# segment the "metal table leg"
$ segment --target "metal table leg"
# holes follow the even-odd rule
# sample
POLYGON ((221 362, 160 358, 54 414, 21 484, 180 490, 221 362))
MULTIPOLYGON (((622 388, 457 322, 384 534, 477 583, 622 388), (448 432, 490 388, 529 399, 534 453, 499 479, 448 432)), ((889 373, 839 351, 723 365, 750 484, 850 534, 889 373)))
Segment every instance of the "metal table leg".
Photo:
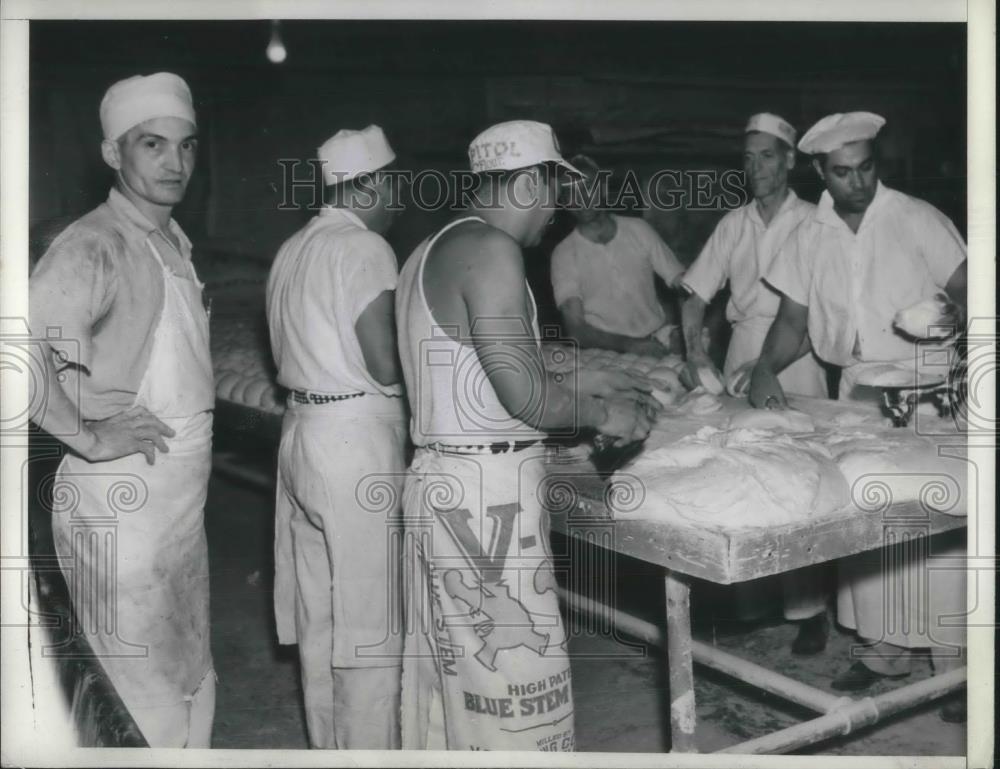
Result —
POLYGON ((667 570, 665 576, 666 618, 671 734, 671 752, 697 753, 695 741, 695 696, 693 674, 692 641, 690 618, 689 584, 682 576, 667 570))

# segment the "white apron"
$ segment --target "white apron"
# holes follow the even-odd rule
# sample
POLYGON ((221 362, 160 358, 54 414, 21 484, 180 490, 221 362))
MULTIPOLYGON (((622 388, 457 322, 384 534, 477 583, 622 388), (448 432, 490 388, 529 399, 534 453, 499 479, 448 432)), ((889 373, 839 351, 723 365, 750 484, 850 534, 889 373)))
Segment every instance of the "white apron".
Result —
MULTIPOLYGON (((938 567, 935 563, 953 562, 966 556, 965 533, 963 529, 928 539, 924 538, 847 557, 837 562, 838 576, 837 617, 840 624, 856 631, 861 638, 870 641, 882 641, 904 648, 966 646, 966 629, 955 621, 966 614, 966 570, 938 567)), ((858 385, 851 367, 844 367, 841 378, 840 398, 870 403, 873 408, 880 408, 881 391, 877 388, 858 385)), ((908 535, 905 527, 891 527, 887 534, 902 539, 908 535)), ((920 528, 917 520, 913 527, 920 528)))
MULTIPOLYGON (((731 337, 724 365, 724 379, 728 382, 731 376, 747 363, 754 361, 759 357, 773 318, 759 317, 744 320, 733 324, 731 337)), ((786 367, 777 377, 784 392, 797 395, 826 398, 828 394, 825 371, 811 352, 786 367)))
POLYGON ((202 285, 190 268, 191 277, 176 276, 167 268, 151 240, 146 241, 163 272, 164 300, 147 367, 133 405, 143 406, 177 432, 174 438, 165 438, 169 453, 157 453, 152 467, 141 453, 110 461, 92 462, 68 453, 60 464, 53 493, 53 530, 56 550, 72 596, 76 621, 152 747, 207 745, 213 713, 193 702, 208 679, 214 693, 214 674, 209 642, 209 573, 203 516, 211 465, 212 411, 214 400, 207 314, 201 303, 202 285), (177 707, 187 707, 181 717, 177 707))
POLYGON ((509 454, 454 455, 418 448, 407 477, 404 498, 405 521, 404 576, 407 592, 402 703, 403 749, 569 751, 575 748, 574 710, 566 635, 559 609, 546 513, 538 490, 545 477, 544 452, 536 447, 509 454))

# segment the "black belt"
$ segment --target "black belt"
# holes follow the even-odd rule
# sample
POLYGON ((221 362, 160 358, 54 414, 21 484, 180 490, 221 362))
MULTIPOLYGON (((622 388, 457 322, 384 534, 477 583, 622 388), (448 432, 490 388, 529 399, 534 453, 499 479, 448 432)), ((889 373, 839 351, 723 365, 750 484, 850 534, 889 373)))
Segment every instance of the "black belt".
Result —
POLYGON ((539 439, 531 440, 504 441, 475 445, 449 445, 437 443, 429 444, 428 448, 444 453, 453 454, 485 454, 488 450, 491 454, 514 453, 522 451, 539 443, 539 439))
POLYGON ((296 404, 311 405, 319 405, 351 399, 364 396, 365 392, 360 392, 336 395, 319 393, 294 389, 289 392, 296 404))

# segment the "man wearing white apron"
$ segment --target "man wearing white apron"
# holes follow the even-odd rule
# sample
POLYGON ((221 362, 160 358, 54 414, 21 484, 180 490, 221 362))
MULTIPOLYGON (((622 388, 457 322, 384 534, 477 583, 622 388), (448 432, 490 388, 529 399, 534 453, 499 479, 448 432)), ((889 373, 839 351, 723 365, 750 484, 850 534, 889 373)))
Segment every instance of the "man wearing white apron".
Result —
POLYGON ((636 389, 641 384, 625 373, 581 373, 577 379, 547 373, 542 365, 535 304, 526 280, 521 248, 537 244, 552 216, 555 197, 554 170, 579 174, 561 158, 550 126, 535 122, 515 121, 491 126, 469 146, 471 168, 479 176, 468 211, 418 246, 401 272, 397 303, 400 354, 411 408, 411 435, 417 448, 406 481, 404 500, 406 535, 404 575, 407 597, 403 689, 403 747, 408 749, 513 750, 567 751, 575 748, 573 702, 566 634, 560 616, 542 490, 545 433, 593 427, 623 443, 644 438, 650 429, 650 396, 636 389))
MULTIPOLYGON (((733 328, 721 378, 732 392, 742 392, 778 309, 780 296, 762 280, 784 241, 816 207, 800 199, 788 185, 788 174, 795 162, 795 130, 786 120, 769 112, 751 115, 744 130, 743 168, 755 199, 724 216, 681 282, 691 293, 682 306, 682 322, 687 353, 685 379, 689 387, 700 384, 698 369, 715 369, 702 342, 705 308, 728 281, 731 295, 725 313, 733 328)), ((813 567, 781 575, 785 619, 799 623, 799 632, 791 647, 794 654, 807 655, 823 651, 827 638, 825 568, 813 567)), ((813 397, 828 397, 825 372, 811 350, 779 373, 779 380, 787 392, 813 397)), ((769 589, 768 579, 734 586, 742 618, 756 617, 769 589)))
POLYGON ((214 389, 202 288, 191 263, 191 245, 170 214, 181 201, 195 164, 197 143, 195 115, 188 86, 175 74, 159 73, 112 84, 101 103, 102 156, 117 176, 107 202, 69 226, 52 244, 31 276, 31 323, 37 334, 49 331, 52 357, 47 359, 49 399, 37 422, 68 445, 53 491, 54 541, 71 594, 77 624, 151 747, 209 747, 215 705, 215 677, 209 643, 209 574, 203 518, 210 469, 214 389))
MULTIPOLYGON (((943 291, 963 312, 966 305, 966 247, 954 225, 932 205, 884 186, 878 179, 874 138, 886 120, 871 112, 828 115, 811 128, 798 147, 814 157, 813 164, 827 186, 814 213, 805 220, 780 252, 766 279, 784 296, 752 378, 750 400, 755 407, 783 407, 786 401, 776 373, 796 358, 807 332, 820 359, 842 367, 841 398, 866 399, 865 388, 856 387, 854 373, 862 363, 900 361, 913 365, 917 358, 916 344, 892 327, 895 314, 943 291)), ((965 627, 951 627, 945 617, 965 614, 965 572, 929 568, 925 556, 905 559, 902 566, 882 567, 883 554, 877 550, 840 560, 838 567, 842 584, 838 598, 838 620, 858 634, 867 647, 850 669, 832 683, 837 690, 862 690, 881 678, 907 676, 912 648, 930 647, 937 673, 963 664, 965 627), (929 579, 927 603, 912 599, 924 593, 905 588, 929 579)), ((961 533, 940 536, 931 542, 935 555, 965 557, 964 540, 961 533)), ((965 720, 963 700, 947 704, 941 714, 947 720, 965 720)))
POLYGON ((279 450, 275 534, 275 609, 279 644, 298 644, 310 744, 317 749, 398 749, 401 644, 398 550, 392 547, 398 532, 400 504, 405 467, 406 417, 396 345, 394 310, 397 262, 384 236, 395 216, 394 186, 381 170, 396 158, 378 125, 360 131, 342 129, 318 149, 326 185, 325 204, 316 217, 283 244, 272 266, 267 288, 267 316, 279 383, 290 390, 279 450))

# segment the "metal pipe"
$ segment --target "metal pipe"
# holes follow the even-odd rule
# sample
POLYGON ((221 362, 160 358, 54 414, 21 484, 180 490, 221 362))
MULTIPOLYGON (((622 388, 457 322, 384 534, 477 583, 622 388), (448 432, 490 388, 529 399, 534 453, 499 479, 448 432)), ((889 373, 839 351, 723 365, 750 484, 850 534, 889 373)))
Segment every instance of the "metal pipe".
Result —
MULTIPOLYGON (((694 661, 748 683, 772 694, 820 713, 824 713, 853 701, 849 698, 836 696, 807 685, 697 640, 692 640, 692 649, 694 661)), ((605 620, 610 619, 618 628, 647 643, 657 646, 664 646, 664 633, 657 625, 568 590, 559 588, 560 597, 575 610, 598 615, 605 620)))
POLYGON ((812 686, 800 682, 700 641, 694 640, 693 645, 694 658, 696 662, 733 677, 764 691, 820 713, 829 713, 852 702, 851 698, 834 695, 812 686))
POLYGON ((723 749, 720 753, 747 754, 780 754, 836 736, 846 735, 857 729, 877 722, 900 711, 943 696, 961 687, 965 681, 967 668, 963 667, 874 697, 867 697, 821 717, 795 725, 773 733, 723 749))

